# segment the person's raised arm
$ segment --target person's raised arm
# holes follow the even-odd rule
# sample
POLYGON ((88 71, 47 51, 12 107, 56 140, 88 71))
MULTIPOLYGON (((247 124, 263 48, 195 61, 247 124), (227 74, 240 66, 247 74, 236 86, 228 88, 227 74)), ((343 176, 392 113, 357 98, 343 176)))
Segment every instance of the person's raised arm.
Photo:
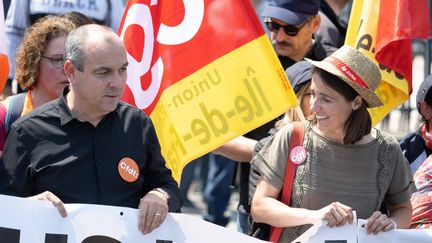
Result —
POLYGON ((212 152, 216 154, 221 155, 232 160, 240 162, 248 162, 252 160, 252 158, 254 147, 257 142, 256 140, 250 139, 243 136, 242 136, 235 138, 216 149, 212 151, 212 152))

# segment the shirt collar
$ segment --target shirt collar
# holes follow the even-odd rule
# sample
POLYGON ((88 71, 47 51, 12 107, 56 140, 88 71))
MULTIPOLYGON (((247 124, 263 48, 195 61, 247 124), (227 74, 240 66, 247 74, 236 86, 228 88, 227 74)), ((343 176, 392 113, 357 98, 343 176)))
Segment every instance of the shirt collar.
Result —
POLYGON ((63 91, 61 96, 58 98, 59 112, 60 118, 60 122, 62 126, 66 124, 75 118, 67 105, 66 99, 66 95, 68 94, 70 90, 69 86, 66 86, 63 91))
MULTIPOLYGON (((61 96, 58 99, 59 110, 60 120, 62 126, 74 119, 78 120, 72 113, 68 106, 67 107, 66 97, 70 90, 70 86, 66 86, 63 91, 61 96)), ((107 118, 113 116, 115 113, 115 115, 119 115, 119 107, 120 103, 119 103, 114 111, 109 113, 103 118, 101 122, 107 118)))

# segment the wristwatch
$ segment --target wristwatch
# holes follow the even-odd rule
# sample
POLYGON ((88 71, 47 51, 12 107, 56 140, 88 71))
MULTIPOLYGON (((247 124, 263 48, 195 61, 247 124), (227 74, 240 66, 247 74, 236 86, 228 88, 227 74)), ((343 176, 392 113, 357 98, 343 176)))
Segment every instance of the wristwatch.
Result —
POLYGON ((164 189, 160 188, 156 188, 151 191, 154 191, 161 193, 164 197, 165 197, 167 201, 171 198, 169 194, 170 193, 167 193, 164 189))

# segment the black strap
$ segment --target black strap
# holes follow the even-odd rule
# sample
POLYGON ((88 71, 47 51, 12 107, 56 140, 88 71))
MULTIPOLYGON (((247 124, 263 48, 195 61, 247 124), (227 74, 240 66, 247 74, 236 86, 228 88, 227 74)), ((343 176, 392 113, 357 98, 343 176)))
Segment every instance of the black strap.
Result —
POLYGON ((5 121, 5 127, 6 135, 8 132, 13 122, 17 120, 21 115, 23 108, 26 95, 26 93, 22 93, 15 95, 11 96, 11 97, 7 111, 5 121))

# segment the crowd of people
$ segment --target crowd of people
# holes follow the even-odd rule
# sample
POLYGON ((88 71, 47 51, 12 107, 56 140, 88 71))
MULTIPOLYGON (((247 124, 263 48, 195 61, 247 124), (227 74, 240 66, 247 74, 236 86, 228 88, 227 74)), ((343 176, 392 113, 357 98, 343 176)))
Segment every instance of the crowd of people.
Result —
MULTIPOLYGON (((284 229, 274 241, 290 243, 314 224, 324 219, 331 228, 353 222, 353 210, 361 218, 367 219, 366 231, 373 234, 399 228, 432 228, 432 171, 432 76, 428 76, 419 88, 416 98, 418 111, 423 119, 419 129, 398 142, 394 137, 373 127, 368 108, 382 106, 382 101, 374 92, 381 80, 380 70, 374 62, 359 51, 343 44, 347 21, 341 14, 351 5, 349 0, 269 0, 262 8, 260 15, 275 51, 300 102, 300 110, 290 110, 269 122, 225 144, 190 164, 183 173, 180 186, 173 178, 165 163, 153 123, 145 113, 120 101, 127 78, 128 61, 124 44, 115 32, 125 5, 124 1, 105 0, 88 2, 88 6, 70 4, 66 9, 34 1, 11 0, 6 19, 7 41, 11 66, 10 79, 15 81, 23 92, 11 96, 5 95, 0 104, 0 193, 52 202, 63 217, 67 214, 63 203, 87 203, 130 207, 139 209, 139 228, 144 233, 149 233, 162 224, 169 212, 181 212, 182 206, 193 207, 187 196, 196 165, 209 170, 203 176, 203 194, 209 209, 203 219, 225 227, 230 219, 224 213, 229 202, 233 177, 239 175, 239 200, 237 210, 237 231, 255 236, 256 225, 284 229), (304 130, 302 144, 295 150, 290 147, 294 124, 303 124, 304 130), (305 155, 296 163, 293 181, 287 183, 286 168, 299 150, 305 155), (281 201, 280 194, 287 186, 291 187, 291 199, 287 204, 281 201), (74 178, 79 172, 80 180, 74 178)), ((270 237, 268 232, 258 237, 264 239, 270 237)))

